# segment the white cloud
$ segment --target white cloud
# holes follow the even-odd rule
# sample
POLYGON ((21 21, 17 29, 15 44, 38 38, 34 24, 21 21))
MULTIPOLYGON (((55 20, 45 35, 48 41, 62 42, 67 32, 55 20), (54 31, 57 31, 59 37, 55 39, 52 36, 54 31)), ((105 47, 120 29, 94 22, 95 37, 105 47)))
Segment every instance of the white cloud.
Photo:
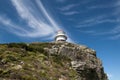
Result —
MULTIPOLYGON (((0 15, 0 23, 1 23, 7 27, 4 27, 4 29, 8 30, 8 31, 13 33, 19 36, 28 37, 34 38, 35 37, 44 37, 44 39, 53 39, 54 36, 57 30, 60 30, 58 29, 63 28, 59 26, 52 17, 46 10, 40 0, 36 0, 37 6, 40 8, 38 9, 35 8, 36 5, 32 4, 33 3, 28 0, 24 1, 26 0, 11 0, 11 1, 17 12, 19 16, 20 21, 21 20, 24 20, 25 21, 27 25, 23 25, 19 22, 17 23, 13 22, 15 21, 11 19, 6 16, 4 16, 0 15)), ((72 41, 69 37, 67 38, 71 41, 72 41)))
POLYGON ((111 74, 107 74, 109 80, 112 80, 110 79, 114 76, 111 74))
POLYGON ((36 1, 39 7, 42 11, 47 19, 47 21, 48 19, 50 23, 51 23, 55 30, 58 30, 59 28, 59 27, 55 21, 53 20, 45 9, 41 2, 37 0, 36 1))
POLYGON ((32 9, 32 7, 28 7, 24 1, 24 0, 19 1, 17 0, 12 0, 12 3, 15 7, 18 13, 21 18, 27 21, 28 26, 20 25, 16 24, 11 20, 7 17, 4 16, 3 18, 1 14, 0 19, 0 23, 1 23, 7 27, 6 30, 10 31, 11 32, 16 34, 17 35, 27 37, 43 37, 47 36, 46 37, 54 35, 55 31, 57 31, 58 28, 59 30, 59 26, 57 25, 56 24, 53 19, 49 16, 47 12, 45 14, 45 10, 43 6, 42 7, 42 11, 44 12, 47 19, 50 23, 50 24, 47 23, 43 20, 41 19, 43 18, 38 15, 37 17, 33 15, 36 13, 32 13, 36 11, 30 11, 35 9, 32 9), (25 27, 28 27, 26 30, 25 27))
MULTIPOLYGON (((112 34, 114 35, 109 38, 115 40, 117 39, 120 39, 120 23, 119 21, 118 25, 109 32, 111 34, 112 34)), ((117 16, 120 20, 120 14, 119 16, 120 10, 120 0, 117 0, 116 5, 115 3, 116 7, 114 14, 117 15, 117 16)))
POLYGON ((18 35, 20 35, 24 36, 24 33, 27 33, 27 31, 19 26, 13 23, 11 20, 4 16, 0 16, 0 23, 6 26, 6 27, 3 28, 18 35), (22 33, 23 33, 23 34, 22 35, 22 33))
MULTIPOLYGON (((47 13, 47 11, 45 15, 48 20, 49 18, 49 20, 52 25, 52 26, 51 26, 43 21, 41 16, 38 15, 37 17, 33 15, 35 14, 35 12, 33 8, 30 6, 28 6, 26 2, 23 1, 25 0, 18 0, 20 1, 16 0, 12 0, 12 3, 15 7, 18 13, 21 18, 27 21, 29 28, 32 28, 32 32, 31 30, 30 32, 26 34, 26 36, 31 37, 38 37, 39 35, 39 37, 52 35, 54 32, 55 31, 59 28, 57 27, 59 26, 55 25, 55 21, 53 24, 53 19, 51 18, 50 17, 47 13), (52 27, 53 25, 55 27, 52 27)), ((42 11, 44 12, 45 10, 43 6, 40 7, 42 7, 42 11)), ((42 6, 42 3, 41 4, 42 6)))
POLYGON ((107 8, 115 8, 120 7, 120 1, 119 0, 117 1, 112 2, 114 1, 112 1, 107 4, 102 4, 89 6, 88 9, 99 9, 104 8, 102 9, 107 8))
POLYGON ((120 0, 116 0, 114 4, 112 6, 116 8, 119 7, 120 7, 120 0))
POLYGON ((112 29, 112 30, 107 33, 107 34, 111 34, 112 36, 109 38, 113 40, 120 39, 120 26, 116 26, 116 27, 112 29))
MULTIPOLYGON (((80 30, 80 32, 91 35, 96 36, 106 36, 105 40, 106 39, 115 40, 120 39, 120 26, 117 26, 112 29, 104 31, 99 31, 90 29, 84 30, 80 30)), ((79 30, 78 29, 78 31, 79 31, 79 30)))
POLYGON ((120 33, 120 26, 117 26, 110 31, 110 32, 116 34, 116 33, 120 33))
POLYGON ((77 11, 74 9, 80 5, 81 4, 69 4, 60 8, 58 8, 61 12, 60 13, 67 16, 72 15, 79 14, 79 11, 77 11))
POLYGON ((120 39, 120 34, 112 36, 108 39, 115 40, 120 39))
POLYGON ((62 11, 68 11, 72 9, 74 9, 74 8, 79 6, 79 4, 70 4, 65 6, 64 6, 60 8, 58 8, 62 11))
POLYGON ((68 16, 78 14, 80 13, 76 11, 71 11, 67 12, 61 13, 68 16))
POLYGON ((1 22, 4 26, 5 25, 4 29, 15 34, 19 36, 28 37, 35 37, 47 35, 48 33, 41 34, 39 31, 33 30, 34 31, 26 30, 26 29, 21 27, 21 26, 18 25, 13 22, 11 21, 13 20, 8 19, 10 18, 0 16, 0 24, 1 22))
POLYGON ((82 21, 78 24, 77 29, 79 31, 78 29, 81 29, 80 32, 85 33, 90 35, 99 36, 106 36, 106 39, 112 39, 113 40, 120 39, 120 23, 119 25, 120 21, 119 17, 115 19, 110 19, 108 14, 108 16, 104 15, 100 15, 102 16, 92 17, 88 19, 86 19, 82 21), (104 24, 105 23, 115 24, 118 26, 113 26, 112 30, 111 28, 110 30, 108 25, 108 29, 104 30, 104 28, 106 26, 101 26, 103 29, 103 31, 101 28, 101 31, 96 30, 91 27, 97 28, 95 27, 98 27, 95 25, 104 24), (90 26, 91 28, 89 28, 90 26))
POLYGON ((82 21, 78 24, 78 28, 90 27, 94 27, 94 25, 96 25, 104 23, 116 23, 116 24, 120 23, 120 19, 119 18, 115 19, 111 19, 106 17, 108 16, 104 16, 100 15, 102 16, 92 17, 90 18, 82 21))

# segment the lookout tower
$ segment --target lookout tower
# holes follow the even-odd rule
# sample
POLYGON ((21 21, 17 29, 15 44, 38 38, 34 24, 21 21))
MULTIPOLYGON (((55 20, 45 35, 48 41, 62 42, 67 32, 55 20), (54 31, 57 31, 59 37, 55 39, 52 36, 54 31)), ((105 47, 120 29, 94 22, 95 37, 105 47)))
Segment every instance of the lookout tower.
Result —
POLYGON ((58 30, 56 36, 55 37, 55 41, 66 41, 67 40, 67 36, 66 36, 64 31, 62 30, 58 30))

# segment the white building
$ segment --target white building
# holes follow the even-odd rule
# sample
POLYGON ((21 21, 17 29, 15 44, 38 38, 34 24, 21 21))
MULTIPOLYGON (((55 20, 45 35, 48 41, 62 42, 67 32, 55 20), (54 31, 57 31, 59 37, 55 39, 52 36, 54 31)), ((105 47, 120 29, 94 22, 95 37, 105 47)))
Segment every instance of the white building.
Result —
POLYGON ((57 30, 57 35, 55 37, 55 41, 66 41, 67 40, 67 36, 66 36, 64 31, 60 30, 58 32, 57 30))

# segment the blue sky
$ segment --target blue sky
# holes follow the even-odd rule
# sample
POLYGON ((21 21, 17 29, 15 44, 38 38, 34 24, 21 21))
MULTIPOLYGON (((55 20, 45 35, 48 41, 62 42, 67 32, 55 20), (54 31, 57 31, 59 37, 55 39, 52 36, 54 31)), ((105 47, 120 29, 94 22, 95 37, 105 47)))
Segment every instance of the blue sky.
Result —
POLYGON ((87 46, 96 50, 98 58, 100 58, 103 63, 103 64, 105 71, 108 75, 110 80, 120 80, 120 68, 119 70, 120 64, 120 13, 120 0, 0 0, 0 43, 19 42, 46 42, 53 41, 57 30, 61 29, 65 31, 68 37, 68 41, 71 42, 79 44, 87 45, 87 46))

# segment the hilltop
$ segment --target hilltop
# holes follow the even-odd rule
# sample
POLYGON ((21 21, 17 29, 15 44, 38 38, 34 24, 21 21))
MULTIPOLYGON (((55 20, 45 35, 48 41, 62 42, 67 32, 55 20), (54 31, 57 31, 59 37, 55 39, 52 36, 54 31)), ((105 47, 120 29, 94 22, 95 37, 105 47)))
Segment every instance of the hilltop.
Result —
POLYGON ((102 65, 102 62, 97 58, 95 50, 88 48, 87 46, 74 44, 66 42, 51 42, 47 43, 28 43, 30 44, 22 43, 17 43, 1 44, 0 47, 0 80, 108 80, 106 74, 104 73, 104 69, 102 65))

